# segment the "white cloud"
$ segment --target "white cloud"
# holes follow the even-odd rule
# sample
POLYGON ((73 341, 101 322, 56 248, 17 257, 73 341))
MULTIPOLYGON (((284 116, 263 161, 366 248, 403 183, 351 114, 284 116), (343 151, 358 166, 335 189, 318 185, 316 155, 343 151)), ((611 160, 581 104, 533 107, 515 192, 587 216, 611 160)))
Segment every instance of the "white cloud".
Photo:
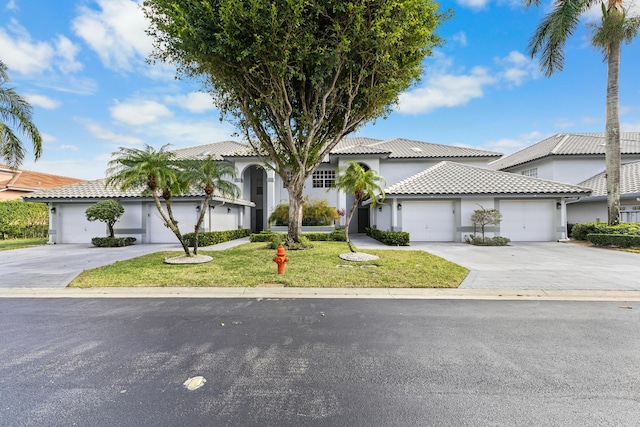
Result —
POLYGON ((621 123, 621 131, 624 132, 640 132, 640 120, 639 122, 633 123, 621 123))
POLYGON ((111 141, 114 145, 131 146, 138 146, 143 145, 144 141, 136 137, 116 133, 96 123, 86 119, 83 123, 85 128, 95 137, 102 140, 111 141))
POLYGON ((491 151, 501 152, 505 155, 508 155, 527 147, 537 142, 541 141, 545 137, 540 132, 535 131, 530 133, 520 135, 515 138, 503 138, 485 143, 482 148, 491 151))
POLYGON ((8 68, 25 75, 39 74, 47 70, 51 70, 53 63, 64 74, 81 70, 83 65, 74 58, 80 49, 65 37, 60 34, 54 43, 33 40, 27 30, 12 18, 7 30, 0 28, 0 44, 2 48, 2 57, 8 68))
POLYGON ((41 135, 43 142, 43 143, 47 144, 56 142, 58 139, 54 136, 46 133, 42 133, 41 131, 41 135))
POLYGON ((58 81, 55 79, 45 82, 40 82, 41 86, 50 88, 61 92, 78 94, 81 95, 92 95, 96 93, 98 89, 98 85, 96 81, 92 79, 84 77, 65 76, 63 82, 58 81))
POLYGON ((176 148, 189 147, 217 142, 230 139, 230 135, 234 132, 233 128, 216 120, 193 120, 191 121, 165 121, 155 126, 145 128, 146 135, 159 143, 155 145, 159 145, 170 143, 176 148))
POLYGON ((55 54, 53 47, 49 43, 32 41, 31 38, 24 28, 19 25, 13 18, 10 26, 11 34, 0 27, 0 46, 2 46, 2 59, 10 70, 18 72, 22 74, 35 74, 40 73, 45 70, 50 69, 52 60, 55 54))
POLYGON ((122 123, 138 126, 139 125, 145 125, 155 123, 165 118, 173 116, 171 111, 164 105, 154 101, 146 100, 134 100, 120 103, 110 108, 111 116, 116 120, 122 123))
POLYGON ((38 106, 45 109, 50 110, 55 110, 61 105, 60 101, 53 99, 43 95, 33 94, 25 94, 24 96, 29 103, 33 106, 38 106))
POLYGON ((129 0, 96 0, 100 10, 95 10, 85 6, 80 7, 80 13, 74 20, 72 25, 75 32, 81 38, 97 53, 105 67, 118 71, 133 71, 134 65, 141 62, 150 53, 152 46, 151 38, 145 33, 148 23, 140 7, 140 2, 129 0))
POLYGON ((107 164, 110 159, 110 154, 103 154, 90 159, 82 158, 66 158, 51 160, 45 160, 41 158, 39 161, 35 162, 29 160, 25 161, 22 168, 28 170, 57 175, 90 180, 104 178, 107 164))
POLYGON ((9 0, 5 7, 9 10, 18 10, 18 7, 15 1, 16 0, 9 0))
POLYGON ((76 146, 72 145, 61 145, 55 148, 58 151, 70 151, 75 152, 79 150, 80 149, 76 146))
POLYGON ((74 59, 79 51, 79 47, 71 42, 66 36, 59 35, 56 44, 57 56, 59 59, 57 63, 58 68, 64 73, 74 72, 79 71, 83 68, 83 64, 74 59))
POLYGON ((193 113, 201 113, 217 109, 213 103, 213 100, 210 94, 202 92, 192 92, 186 95, 170 96, 166 97, 166 101, 171 104, 176 105, 193 113))
POLYGON ((530 78, 537 78, 539 74, 536 64, 519 52, 513 51, 503 58, 497 58, 494 61, 500 69, 493 71, 486 67, 476 66, 466 73, 450 73, 449 70, 452 66, 452 61, 442 55, 436 57, 436 63, 433 69, 428 69, 426 74, 423 78, 424 83, 421 87, 402 93, 399 97, 397 111, 401 113, 412 114, 426 113, 441 107, 453 107, 465 105, 471 100, 483 97, 486 88, 505 83, 509 86, 516 86, 520 85, 530 78))
POLYGON ((454 75, 446 74, 436 74, 428 77, 425 86, 408 92, 402 93, 399 98, 397 110, 402 113, 412 114, 425 113, 441 107, 453 107, 467 104, 470 100, 483 97, 484 87, 496 83, 496 78, 490 75, 487 69, 482 67, 475 67, 467 74, 454 75))
POLYGON ((463 31, 457 33, 452 36, 452 40, 457 42, 463 47, 467 46, 467 42, 468 44, 466 33, 463 31))
POLYGON ((490 0, 457 0, 457 3, 462 6, 470 8, 476 10, 484 9, 490 2, 490 0))

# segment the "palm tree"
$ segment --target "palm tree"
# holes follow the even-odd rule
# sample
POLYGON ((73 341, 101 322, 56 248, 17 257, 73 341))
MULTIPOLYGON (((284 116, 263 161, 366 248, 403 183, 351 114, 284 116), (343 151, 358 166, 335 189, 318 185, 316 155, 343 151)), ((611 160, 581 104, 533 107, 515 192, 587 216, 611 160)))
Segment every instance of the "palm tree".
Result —
POLYGON ((354 202, 346 218, 345 231, 345 235, 348 246, 351 252, 356 252, 349 238, 349 226, 354 213, 360 203, 364 200, 371 199, 372 208, 378 203, 376 192, 380 197, 380 201, 384 200, 385 195, 384 190, 377 182, 385 180, 372 169, 366 170, 358 162, 352 161, 346 166, 339 169, 339 174, 335 182, 335 188, 344 191, 345 193, 354 195, 354 202))
POLYGON ((167 150, 168 144, 163 146, 158 150, 146 144, 144 150, 121 147, 119 151, 112 155, 116 158, 109 163, 107 185, 116 185, 123 191, 132 188, 146 188, 151 195, 164 223, 175 235, 176 235, 187 257, 191 256, 189 249, 178 227, 178 222, 173 215, 172 206, 172 197, 174 192, 181 192, 183 188, 179 179, 180 170, 174 159, 174 154, 167 150), (160 198, 160 194, 164 200, 167 211, 165 214, 160 198))
POLYGON ((203 160, 185 160, 178 163, 182 170, 180 179, 184 187, 203 188, 205 195, 197 222, 194 231, 194 248, 193 253, 197 256, 198 246, 198 237, 209 202, 216 190, 221 196, 234 198, 238 197, 240 192, 237 186, 224 178, 236 178, 236 168, 226 163, 218 163, 210 154, 203 160))
POLYGON ((9 166, 16 168, 20 166, 24 160, 25 150, 21 141, 16 134, 14 130, 24 135, 32 141, 35 160, 39 159, 42 152, 42 138, 36 127, 32 121, 32 108, 29 103, 11 88, 5 86, 9 79, 6 65, 0 60, 0 158, 8 163, 9 166))
MULTIPOLYGON (((608 224, 613 225, 618 224, 620 220, 620 136, 618 89, 621 45, 623 41, 629 43, 636 35, 640 26, 640 19, 636 17, 627 17, 621 0, 610 0, 607 6, 602 3, 603 16, 601 24, 593 31, 592 44, 602 50, 607 61, 606 125, 605 130, 605 153, 608 202, 608 224)), ((537 28, 529 44, 529 52, 532 58, 540 54, 540 65, 546 77, 562 70, 564 61, 564 48, 567 38, 573 34, 579 23, 582 14, 599 2, 595 0, 556 0, 553 11, 546 15, 537 28)), ((542 0, 524 0, 527 6, 539 6, 542 0)))

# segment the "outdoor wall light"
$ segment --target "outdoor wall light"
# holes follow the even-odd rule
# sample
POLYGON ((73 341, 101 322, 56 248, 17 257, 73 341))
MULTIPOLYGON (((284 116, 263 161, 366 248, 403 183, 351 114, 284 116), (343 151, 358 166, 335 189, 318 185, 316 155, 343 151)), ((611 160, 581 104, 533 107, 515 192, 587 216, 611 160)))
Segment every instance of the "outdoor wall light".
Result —
POLYGON ((199 212, 201 211, 201 206, 199 205, 196 206, 196 211, 199 212))
POLYGON ((382 210, 382 206, 379 206, 378 209, 381 213, 382 210))
POLYGON ((50 210, 51 213, 54 214, 56 213, 56 207, 51 207, 50 210))
POLYGON ((227 208, 227 212, 229 215, 232 211, 231 208, 227 208))
POLYGON ((402 209, 402 205, 399 203, 397 206, 397 210, 401 211, 400 210, 402 209))
POLYGON ((556 207, 558 208, 556 209, 560 209, 562 208, 562 204, 561 202, 557 202, 556 207))

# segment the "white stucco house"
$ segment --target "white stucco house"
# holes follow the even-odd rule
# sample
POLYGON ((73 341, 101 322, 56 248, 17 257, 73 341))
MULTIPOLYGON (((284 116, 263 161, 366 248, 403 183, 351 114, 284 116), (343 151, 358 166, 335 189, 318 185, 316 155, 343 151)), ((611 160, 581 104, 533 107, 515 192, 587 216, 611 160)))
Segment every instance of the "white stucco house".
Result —
MULTIPOLYGON (((410 232, 412 241, 462 241, 463 236, 474 232, 470 216, 480 205, 486 208, 498 208, 503 214, 503 224, 488 231, 519 241, 552 241, 566 237, 566 201, 590 195, 591 190, 580 186, 561 183, 488 169, 488 164, 500 158, 501 153, 401 139, 382 140, 367 138, 346 138, 335 147, 306 184, 305 194, 311 199, 326 199, 329 205, 348 210, 352 205, 353 197, 333 189, 337 168, 355 160, 385 178, 387 198, 373 210, 367 203, 360 207, 352 222, 350 232, 364 232, 366 227, 410 232)), ((193 194, 173 199, 182 232, 192 232, 199 209, 207 209, 204 231, 250 228, 254 233, 268 228, 267 219, 277 205, 288 202, 288 194, 279 175, 264 166, 248 146, 232 140, 174 151, 178 158, 203 158, 209 155, 220 161, 232 164, 239 173, 235 182, 241 191, 238 200, 228 200, 218 196, 213 198, 209 206, 201 206, 203 195, 193 194)), ((132 236, 142 243, 175 242, 175 237, 163 225, 150 197, 143 197, 141 191, 122 192, 105 186, 105 179, 25 195, 25 200, 49 203, 50 210, 50 239, 52 243, 83 243, 104 234, 104 224, 87 222, 83 214, 87 207, 100 199, 117 198, 125 208, 125 214, 114 228, 118 236, 132 236)))
MULTIPOLYGON (((557 134, 513 154, 491 162, 488 167, 496 170, 572 184, 592 189, 592 193, 567 200, 567 222, 573 224, 582 222, 607 221, 607 210, 605 172, 605 142, 604 133, 574 133, 572 134, 557 134)), ((621 136, 621 220, 627 222, 640 221, 640 168, 637 164, 640 160, 640 132, 623 132, 621 136)))

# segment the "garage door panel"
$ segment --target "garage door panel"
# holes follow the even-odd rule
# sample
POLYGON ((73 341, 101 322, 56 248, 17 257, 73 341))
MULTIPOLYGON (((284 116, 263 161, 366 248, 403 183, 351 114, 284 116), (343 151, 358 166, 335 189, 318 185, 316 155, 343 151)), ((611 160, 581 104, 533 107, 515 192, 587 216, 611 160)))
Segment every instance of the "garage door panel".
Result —
POLYGON ((404 231, 409 232, 411 241, 453 241, 455 236, 455 218, 453 209, 453 202, 449 201, 408 201, 402 203, 402 226, 404 231))
POLYGON ((509 238, 513 241, 551 241, 555 240, 554 224, 555 204, 554 200, 544 200, 524 201, 502 201, 499 209, 503 216, 503 219, 500 225, 500 235, 509 238))
POLYGON ((66 205, 61 205, 57 208, 58 234, 57 238, 58 243, 91 243, 92 237, 103 237, 107 236, 107 228, 104 222, 97 221, 91 222, 86 219, 85 212, 92 204, 68 204, 66 205))
MULTIPOLYGON (((155 205, 151 204, 148 207, 148 234, 150 243, 176 243, 178 240, 174 233, 167 227, 166 227, 162 218, 155 205)), ((172 205, 174 218, 178 221, 179 229, 183 235, 187 233, 192 232, 197 220, 197 212, 195 209, 196 204, 190 204, 186 205, 172 205)))

